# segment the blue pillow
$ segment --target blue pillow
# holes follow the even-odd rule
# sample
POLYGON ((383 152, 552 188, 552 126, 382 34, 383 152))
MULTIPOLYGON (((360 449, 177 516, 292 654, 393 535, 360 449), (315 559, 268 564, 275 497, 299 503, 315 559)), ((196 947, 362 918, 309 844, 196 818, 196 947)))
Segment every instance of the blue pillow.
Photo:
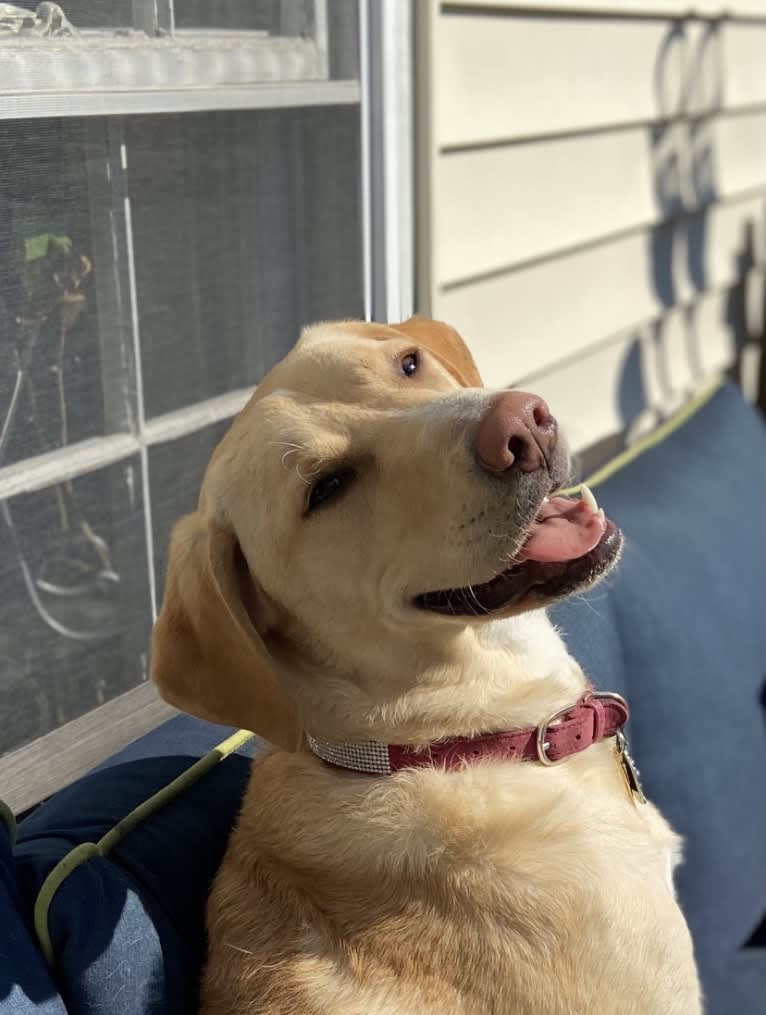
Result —
POLYGON ((734 968, 747 969, 751 989, 747 1005, 741 998, 737 1013, 763 1012, 766 995, 766 949, 739 951, 766 915, 766 732, 762 697, 766 678, 766 433, 761 416, 729 384, 667 440, 647 450, 597 488, 597 499, 626 534, 624 559, 611 578, 582 598, 564 602, 552 612, 572 651, 599 687, 621 689, 631 704, 630 743, 649 795, 686 839, 685 861, 677 877, 679 896, 688 921, 713 1015, 728 1010, 734 968))
MULTIPOLYGON (((759 701, 766 666, 766 429, 734 387, 726 386, 678 430, 597 485, 598 499, 626 531, 625 560, 614 576, 587 596, 564 603, 553 612, 573 651, 600 687, 625 692, 632 706, 632 744, 650 794, 687 839, 687 861, 680 873, 679 892, 693 933, 708 1000, 708 1015, 761 1015, 766 987, 766 950, 741 948, 766 910, 766 739, 759 701)), ((54 1005, 42 1011, 61 1012, 57 989, 71 1015, 98 1011, 99 1015, 193 1015, 204 946, 204 907, 208 888, 221 859, 245 786, 254 743, 220 763, 119 840, 107 857, 93 856, 75 869, 52 897, 47 923, 55 961, 55 986, 30 943, 29 928, 36 896, 50 870, 77 844, 97 840, 137 805, 177 776, 227 734, 224 729, 178 716, 37 809, 20 824, 16 853, 17 881, 11 912, 22 909, 26 922, 14 939, 20 958, 9 957, 24 1002, 54 1005)), ((28 1011, 0 999, 1 1015, 28 1011)))

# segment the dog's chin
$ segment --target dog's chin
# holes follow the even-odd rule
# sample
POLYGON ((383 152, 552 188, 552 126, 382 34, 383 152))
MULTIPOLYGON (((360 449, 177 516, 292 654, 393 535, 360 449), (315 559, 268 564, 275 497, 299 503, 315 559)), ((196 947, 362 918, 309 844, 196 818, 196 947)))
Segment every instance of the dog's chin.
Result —
POLYGON ((525 532, 524 538, 514 555, 512 564, 485 581, 457 588, 428 591, 417 596, 413 602, 418 609, 448 616, 480 619, 508 616, 546 605, 588 588, 605 576, 617 564, 624 539, 619 528, 592 504, 584 500, 573 501, 560 497, 543 500, 525 532))

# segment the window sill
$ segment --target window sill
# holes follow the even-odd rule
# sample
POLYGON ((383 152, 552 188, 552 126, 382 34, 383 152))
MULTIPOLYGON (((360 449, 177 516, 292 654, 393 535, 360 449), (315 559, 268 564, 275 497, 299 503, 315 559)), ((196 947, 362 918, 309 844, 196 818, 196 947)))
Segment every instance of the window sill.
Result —
POLYGON ((229 87, 224 86, 177 89, 170 88, 103 91, 93 90, 18 93, 0 92, 0 121, 32 118, 164 114, 224 110, 239 110, 359 104, 360 90, 358 81, 316 81, 229 87))
POLYGON ((266 36, 256 33, 179 33, 172 37, 154 38, 135 32, 121 36, 99 33, 59 39, 0 39, 0 58, 3 63, 6 87, 0 90, 0 120, 30 117, 130 114, 354 103, 359 101, 359 85, 356 80, 328 81, 326 53, 311 39, 266 36))
POLYGON ((3 799, 17 815, 21 813, 88 772, 93 767, 118 750, 175 715, 176 711, 160 699, 154 684, 146 682, 22 747, 0 757, 0 785, 3 799))

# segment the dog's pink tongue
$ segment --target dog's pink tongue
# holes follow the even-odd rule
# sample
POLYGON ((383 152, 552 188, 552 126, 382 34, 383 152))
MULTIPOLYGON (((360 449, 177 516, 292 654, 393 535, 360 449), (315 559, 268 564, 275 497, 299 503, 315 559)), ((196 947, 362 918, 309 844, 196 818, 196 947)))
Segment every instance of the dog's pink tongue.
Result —
POLYGON ((544 503, 534 522, 527 540, 516 557, 516 561, 560 562, 575 559, 588 553, 598 544, 606 529, 606 524, 601 515, 593 510, 582 500, 575 501, 562 497, 554 497, 544 503))

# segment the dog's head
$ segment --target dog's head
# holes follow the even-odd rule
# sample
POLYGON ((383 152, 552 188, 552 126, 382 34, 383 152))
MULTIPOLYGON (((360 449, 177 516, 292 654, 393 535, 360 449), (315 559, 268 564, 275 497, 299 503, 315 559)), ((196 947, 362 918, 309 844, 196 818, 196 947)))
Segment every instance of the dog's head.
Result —
MULTIPOLYGON (((198 511, 179 522, 173 535, 164 604, 154 632, 152 671, 164 696, 179 707, 215 721, 256 729, 281 746, 296 747, 302 721, 295 682, 326 680, 325 692, 342 702, 350 686, 366 680, 366 662, 405 644, 414 671, 425 669, 434 643, 449 644, 459 631, 539 607, 593 583, 613 565, 620 548, 620 532, 591 504, 554 496, 568 474, 568 456, 553 416, 543 400, 522 392, 485 390, 468 348, 454 330, 439 322, 415 318, 394 327, 349 321, 308 328, 292 352, 269 373, 216 450, 205 474, 198 511)), ((407 691, 407 673, 392 677, 390 700, 407 691)))

